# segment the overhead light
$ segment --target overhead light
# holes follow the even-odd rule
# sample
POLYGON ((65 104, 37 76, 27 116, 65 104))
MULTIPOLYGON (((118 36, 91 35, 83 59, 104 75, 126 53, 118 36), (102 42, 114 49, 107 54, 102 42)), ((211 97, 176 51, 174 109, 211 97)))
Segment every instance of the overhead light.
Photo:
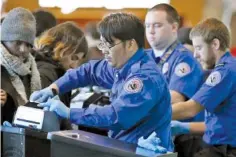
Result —
POLYGON ((69 14, 76 10, 77 9, 63 7, 62 9, 61 7, 61 12, 64 14, 69 14))
POLYGON ((74 11, 78 8, 78 1, 74 0, 73 1, 71 0, 72 1, 66 0, 58 0, 57 3, 57 7, 61 8, 61 12, 64 14, 68 14, 73 12, 74 11))
POLYGON ((44 7, 50 7, 48 8, 52 7, 56 7, 56 3, 57 4, 55 0, 39 0, 39 6, 44 7))
POLYGON ((108 9, 114 9, 133 8, 150 8, 157 4, 162 3, 170 3, 170 0, 118 0, 114 1, 108 0, 39 0, 39 5, 42 7, 60 7, 63 13, 69 13, 73 11, 77 8, 100 8, 104 7, 108 9))

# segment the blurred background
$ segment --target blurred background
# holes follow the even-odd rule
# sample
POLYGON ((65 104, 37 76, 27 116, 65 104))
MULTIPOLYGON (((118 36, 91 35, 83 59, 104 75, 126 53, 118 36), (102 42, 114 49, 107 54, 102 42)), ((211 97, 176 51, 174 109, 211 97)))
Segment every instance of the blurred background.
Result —
POLYGON ((214 17, 220 19, 227 25, 231 32, 232 41, 231 48, 236 47, 236 0, 115 0, 51 0, 1 0, 1 15, 3 16, 10 10, 16 7, 23 7, 28 9, 34 11, 40 8, 51 12, 56 18, 58 23, 69 21, 75 21, 82 29, 88 22, 95 21, 100 21, 104 15, 113 12, 121 12, 119 11, 131 12, 138 16, 140 19, 144 20, 147 9, 159 3, 168 3, 175 7, 181 16, 182 21, 181 25, 191 27, 200 21, 208 17, 214 17))

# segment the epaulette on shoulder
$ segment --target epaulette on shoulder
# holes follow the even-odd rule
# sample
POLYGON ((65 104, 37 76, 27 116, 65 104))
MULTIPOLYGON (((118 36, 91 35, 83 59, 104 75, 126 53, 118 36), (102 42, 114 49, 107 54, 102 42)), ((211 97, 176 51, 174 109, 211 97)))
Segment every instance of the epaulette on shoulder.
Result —
POLYGON ((150 48, 146 49, 144 49, 145 54, 146 53, 154 51, 150 48))
POLYGON ((222 63, 215 65, 215 68, 220 67, 225 65, 227 63, 222 63))
POLYGON ((181 52, 189 52, 189 50, 183 46, 179 48, 178 51, 181 52))

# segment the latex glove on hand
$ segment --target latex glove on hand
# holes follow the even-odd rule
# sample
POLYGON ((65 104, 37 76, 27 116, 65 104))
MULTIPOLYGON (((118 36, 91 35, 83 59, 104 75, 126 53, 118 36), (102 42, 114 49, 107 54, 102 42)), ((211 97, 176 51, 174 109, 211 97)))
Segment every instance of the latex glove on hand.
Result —
POLYGON ((10 122, 6 121, 4 121, 3 124, 3 126, 12 127, 12 124, 10 122))
POLYGON ((47 100, 53 97, 54 97, 54 95, 52 89, 53 88, 48 87, 41 90, 37 91, 36 91, 31 94, 30 99, 31 102, 42 103, 47 102, 47 100))
MULTIPOLYGON (((56 100, 60 100, 60 99, 58 95, 52 98, 52 99, 56 100)), ((49 111, 50 108, 48 107, 44 107, 43 110, 45 111, 49 111)), ((39 106, 39 105, 38 104, 38 106, 39 106)))
POLYGON ((146 139, 142 138, 144 137, 139 138, 138 142, 138 146, 139 146, 146 149, 154 151, 158 153, 162 153, 163 154, 167 152, 167 149, 161 146, 160 145, 161 141, 160 138, 156 137, 156 133, 155 132, 153 133, 146 139))
POLYGON ((55 112, 57 115, 63 118, 69 119, 70 112, 70 108, 69 108, 63 103, 59 100, 51 99, 49 99, 46 103, 42 103, 38 104, 38 107, 44 107, 44 110, 48 109, 47 110, 55 112))
POLYGON ((182 134, 186 134, 190 133, 190 126, 188 122, 171 121, 171 128, 172 136, 174 136, 182 134))

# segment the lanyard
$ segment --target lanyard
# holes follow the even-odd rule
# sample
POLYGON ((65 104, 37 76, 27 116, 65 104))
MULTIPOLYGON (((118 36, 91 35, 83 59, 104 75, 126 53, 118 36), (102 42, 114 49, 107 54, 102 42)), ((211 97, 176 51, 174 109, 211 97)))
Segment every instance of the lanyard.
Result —
POLYGON ((169 57, 173 52, 173 50, 177 47, 178 43, 177 39, 175 42, 174 42, 168 47, 163 56, 162 56, 157 64, 157 66, 161 69, 163 65, 169 57))

